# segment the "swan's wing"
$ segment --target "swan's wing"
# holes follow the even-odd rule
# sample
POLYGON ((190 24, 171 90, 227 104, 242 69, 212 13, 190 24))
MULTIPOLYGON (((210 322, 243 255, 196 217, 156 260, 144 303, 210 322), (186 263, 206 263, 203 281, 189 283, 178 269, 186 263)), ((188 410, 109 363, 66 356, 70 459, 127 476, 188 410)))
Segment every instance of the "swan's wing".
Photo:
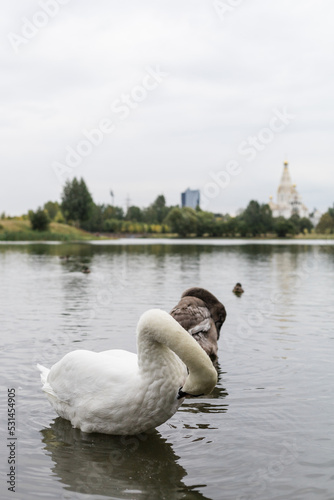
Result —
POLYGON ((189 329, 189 333, 193 334, 192 335, 200 333, 200 332, 205 334, 209 332, 211 327, 212 321, 210 318, 206 318, 208 319, 205 319, 196 325, 192 328, 189 329))
POLYGON ((53 393, 60 402, 73 404, 77 400, 95 398, 97 394, 111 390, 116 394, 118 386, 120 389, 126 385, 131 386, 138 373, 137 355, 125 351, 117 350, 116 352, 108 351, 97 353, 91 351, 81 350, 77 350, 69 353, 65 356, 51 368, 47 381, 53 393))
POLYGON ((120 359, 125 363, 127 359, 129 363, 133 363, 137 362, 137 354, 128 351, 117 349, 113 349, 111 350, 103 351, 98 354, 109 356, 115 359, 119 358, 120 359))
POLYGON ((199 305, 195 303, 191 303, 182 304, 182 300, 173 310, 169 313, 178 321, 181 326, 191 334, 196 334, 201 332, 205 334, 209 332, 212 325, 212 321, 210 312, 206 306, 199 305))

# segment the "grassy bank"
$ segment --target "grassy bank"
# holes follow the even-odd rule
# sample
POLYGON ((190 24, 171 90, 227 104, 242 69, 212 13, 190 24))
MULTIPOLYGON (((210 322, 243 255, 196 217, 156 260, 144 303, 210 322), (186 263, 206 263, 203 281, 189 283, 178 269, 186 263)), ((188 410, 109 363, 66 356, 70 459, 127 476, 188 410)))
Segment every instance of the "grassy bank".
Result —
MULTIPOLYGON (((85 231, 66 224, 52 222, 48 231, 32 231, 29 220, 15 219, 0 219, 0 241, 71 241, 101 239, 114 239, 131 237, 176 239, 180 237, 176 234, 170 233, 105 233, 100 236, 85 231)), ((313 231, 311 233, 295 235, 287 235, 286 239, 303 239, 307 240, 334 239, 334 234, 318 234, 313 231)), ((276 239, 283 240, 286 238, 278 238, 276 234, 270 234, 261 237, 245 238, 248 239, 276 239)), ((221 237, 207 237, 205 234, 202 238, 215 239, 225 239, 221 237)), ((190 235, 185 239, 201 238, 194 235, 190 235)), ((239 239, 241 236, 235 236, 228 239, 239 239)))
POLYGON ((313 232, 312 233, 296 235, 294 238, 299 239, 311 239, 315 240, 320 239, 334 239, 334 234, 320 234, 313 232))
POLYGON ((31 229, 30 222, 26 220, 12 219, 9 220, 5 219, 0 220, 0 241, 62 241, 85 240, 95 239, 94 235, 87 232, 68 225, 54 222, 51 223, 48 231, 35 231, 31 229))

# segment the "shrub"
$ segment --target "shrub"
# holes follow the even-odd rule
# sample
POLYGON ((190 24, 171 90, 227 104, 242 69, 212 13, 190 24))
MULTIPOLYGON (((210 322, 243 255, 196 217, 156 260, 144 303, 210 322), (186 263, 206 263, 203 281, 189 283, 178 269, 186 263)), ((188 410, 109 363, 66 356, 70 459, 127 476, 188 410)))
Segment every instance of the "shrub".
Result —
POLYGON ((291 221, 291 220, 286 219, 283 217, 279 217, 275 219, 274 226, 274 230, 276 233, 278 237, 286 237, 288 233, 289 234, 294 234, 295 232, 295 227, 291 221))
POLYGON ((46 212, 40 207, 39 207, 36 212, 30 211, 29 212, 29 217, 31 224, 33 230, 42 231, 47 231, 49 227, 50 221, 50 220, 46 212))
POLYGON ((331 214, 330 209, 329 211, 322 215, 321 219, 316 227, 316 232, 322 234, 333 234, 334 232, 334 218, 331 214))

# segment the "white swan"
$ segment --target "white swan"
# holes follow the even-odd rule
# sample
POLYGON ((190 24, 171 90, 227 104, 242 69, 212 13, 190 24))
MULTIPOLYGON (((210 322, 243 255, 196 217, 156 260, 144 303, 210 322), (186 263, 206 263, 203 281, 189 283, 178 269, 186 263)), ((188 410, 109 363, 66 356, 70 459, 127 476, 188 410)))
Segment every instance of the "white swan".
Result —
POLYGON ((67 354, 49 370, 41 365, 37 365, 41 372, 43 388, 51 404, 60 416, 71 421, 73 426, 79 428, 84 432, 96 432, 110 434, 134 435, 154 428, 162 424, 172 416, 187 396, 197 396, 211 392, 217 382, 217 374, 209 357, 194 339, 166 312, 153 308, 142 315, 137 326, 137 345, 138 355, 122 350, 113 350, 97 353, 85 350, 76 350, 67 354))

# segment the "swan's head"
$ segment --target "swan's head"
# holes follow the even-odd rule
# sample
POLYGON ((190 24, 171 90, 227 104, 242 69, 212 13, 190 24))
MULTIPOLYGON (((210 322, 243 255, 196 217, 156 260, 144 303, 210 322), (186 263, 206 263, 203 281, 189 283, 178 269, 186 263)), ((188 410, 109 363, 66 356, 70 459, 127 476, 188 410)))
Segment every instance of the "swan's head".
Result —
POLYGON ((179 398, 187 396, 196 397, 212 393, 217 383, 217 372, 212 363, 211 359, 207 354, 192 337, 188 337, 194 341, 196 345, 200 350, 201 354, 203 353, 202 359, 197 359, 198 366, 197 369, 189 370, 189 374, 183 387, 180 388, 178 396, 179 398))
POLYGON ((181 394, 192 396, 198 396, 211 393, 217 382, 217 373, 209 357, 192 336, 171 316, 167 312, 157 309, 153 309, 145 312, 140 318, 137 329, 139 338, 145 337, 153 341, 163 344, 176 353, 179 358, 183 361, 188 368, 189 374, 179 394, 179 397, 185 397, 181 394))
POLYGON ((226 310, 224 306, 212 293, 207 290, 203 288, 197 287, 193 287, 183 292, 181 298, 185 297, 192 296, 197 298, 203 301, 209 310, 216 327, 218 336, 219 337, 220 330, 226 318, 226 310))

